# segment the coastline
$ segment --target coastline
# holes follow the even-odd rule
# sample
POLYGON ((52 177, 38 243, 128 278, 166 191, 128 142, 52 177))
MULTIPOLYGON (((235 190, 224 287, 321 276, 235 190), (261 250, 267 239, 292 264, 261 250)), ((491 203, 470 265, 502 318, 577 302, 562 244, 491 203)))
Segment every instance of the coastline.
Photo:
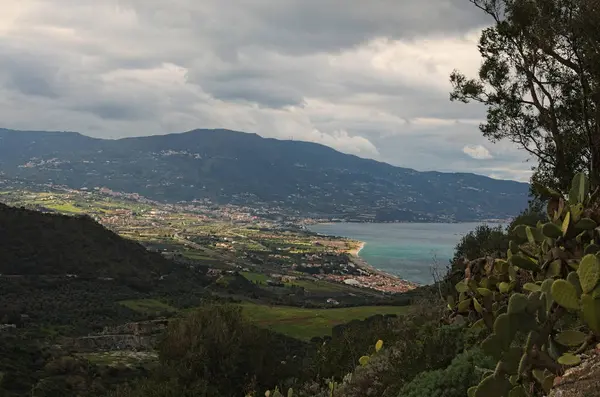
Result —
POLYGON ((353 257, 359 257, 360 251, 365 247, 366 243, 367 242, 353 240, 356 241, 358 244, 358 246, 353 248, 348 251, 346 252, 353 257))
POLYGON ((359 268, 371 274, 390 279, 400 282, 411 287, 411 289, 419 286, 419 284, 414 283, 404 279, 396 275, 390 274, 374 267, 359 255, 362 250, 366 245, 366 242, 354 240, 351 241, 355 242, 359 244, 355 247, 346 251, 350 256, 354 264, 359 268))

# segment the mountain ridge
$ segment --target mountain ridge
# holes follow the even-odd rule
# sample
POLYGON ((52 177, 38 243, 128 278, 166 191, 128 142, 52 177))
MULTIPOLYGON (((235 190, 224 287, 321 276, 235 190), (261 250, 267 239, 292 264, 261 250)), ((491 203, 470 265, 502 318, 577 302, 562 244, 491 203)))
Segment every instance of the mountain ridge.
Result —
POLYGON ((17 130, 4 128, 0 128, 0 132, 23 133, 38 133, 62 135, 71 135, 95 141, 119 141, 136 140, 148 138, 172 136, 200 133, 205 134, 208 132, 231 133, 237 136, 246 135, 252 136, 264 140, 282 142, 293 142, 300 144, 316 145, 330 150, 337 153, 363 160, 370 161, 383 165, 423 174, 430 173, 434 174, 455 175, 473 175, 499 181, 513 182, 521 184, 526 184, 528 183, 510 179, 496 178, 489 176, 472 172, 467 172, 427 170, 418 170, 414 168, 396 165, 387 162, 350 153, 343 152, 333 147, 316 142, 297 140, 289 140, 272 137, 264 137, 256 133, 221 128, 209 129, 202 129, 198 128, 191 130, 180 132, 172 132, 160 134, 114 138, 101 138, 88 135, 75 131, 62 131, 54 130, 50 131, 36 130, 17 130))
POLYGON ((117 190, 134 192, 163 201, 191 201, 195 199, 208 199, 215 203, 253 206, 259 208, 277 208, 296 215, 352 220, 391 221, 455 221, 513 217, 527 205, 528 184, 515 181, 495 179, 471 173, 448 173, 436 171, 419 171, 340 152, 332 148, 318 143, 264 138, 256 134, 223 129, 196 129, 180 133, 111 139, 92 138, 79 133, 61 132, 20 131, 0 129, 0 170, 7 176, 67 185, 74 188, 104 186, 117 190))

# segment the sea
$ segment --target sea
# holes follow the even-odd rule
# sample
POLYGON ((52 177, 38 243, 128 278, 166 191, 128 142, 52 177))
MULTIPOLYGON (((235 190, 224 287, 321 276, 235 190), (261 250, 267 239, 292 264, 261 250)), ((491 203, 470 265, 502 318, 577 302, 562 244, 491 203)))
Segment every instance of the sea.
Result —
MULTIPOLYGON (((332 223, 309 225, 308 230, 326 235, 346 237, 365 242, 364 248, 359 252, 359 256, 375 268, 409 281, 422 285, 431 284, 434 280, 432 269, 436 266, 443 275, 454 253, 454 249, 463 236, 483 223, 332 223)), ((488 226, 497 226, 501 224, 487 222, 488 226)))

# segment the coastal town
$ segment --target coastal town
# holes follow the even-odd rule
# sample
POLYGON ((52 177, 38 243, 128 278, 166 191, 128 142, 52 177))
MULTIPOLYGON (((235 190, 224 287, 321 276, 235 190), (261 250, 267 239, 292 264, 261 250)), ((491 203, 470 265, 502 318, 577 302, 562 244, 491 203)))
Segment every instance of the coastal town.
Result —
POLYGON ((14 206, 21 206, 44 212, 55 212, 74 216, 86 215, 123 237, 138 241, 149 249, 161 252, 164 256, 191 263, 200 263, 208 267, 208 273, 218 279, 224 274, 266 274, 269 288, 280 285, 305 285, 310 282, 322 282, 390 294, 401 293, 416 288, 415 284, 372 268, 358 254, 364 243, 349 239, 318 235, 307 230, 306 225, 319 222, 315 219, 269 219, 270 209, 263 209, 259 215, 255 209, 231 205, 215 205, 206 200, 173 204, 166 204, 151 200, 135 193, 124 193, 101 187, 74 189, 61 186, 46 185, 36 188, 4 189, 0 182, 0 202, 14 206))

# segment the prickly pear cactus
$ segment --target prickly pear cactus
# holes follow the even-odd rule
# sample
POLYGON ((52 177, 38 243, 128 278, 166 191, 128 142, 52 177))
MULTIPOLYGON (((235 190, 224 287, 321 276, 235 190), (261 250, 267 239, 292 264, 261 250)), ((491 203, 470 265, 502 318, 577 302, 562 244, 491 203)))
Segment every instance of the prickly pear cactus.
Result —
POLYGON ((598 189, 590 195, 588 180, 583 173, 574 177, 568 197, 539 185, 533 185, 548 201, 547 208, 548 222, 538 222, 537 227, 518 225, 513 231, 516 238, 510 242, 506 258, 482 258, 466 263, 465 278, 456 285, 457 296, 449 297, 448 306, 453 316, 467 317, 472 327, 488 328, 490 334, 482 343, 483 351, 499 360, 496 369, 469 391, 469 397, 499 397, 540 396, 548 394, 555 377, 561 375, 567 367, 579 364, 579 354, 600 337, 600 226, 600 212, 597 208, 598 189), (567 317, 576 317, 577 321, 560 321, 567 317), (566 330, 563 324, 575 324, 566 330))

